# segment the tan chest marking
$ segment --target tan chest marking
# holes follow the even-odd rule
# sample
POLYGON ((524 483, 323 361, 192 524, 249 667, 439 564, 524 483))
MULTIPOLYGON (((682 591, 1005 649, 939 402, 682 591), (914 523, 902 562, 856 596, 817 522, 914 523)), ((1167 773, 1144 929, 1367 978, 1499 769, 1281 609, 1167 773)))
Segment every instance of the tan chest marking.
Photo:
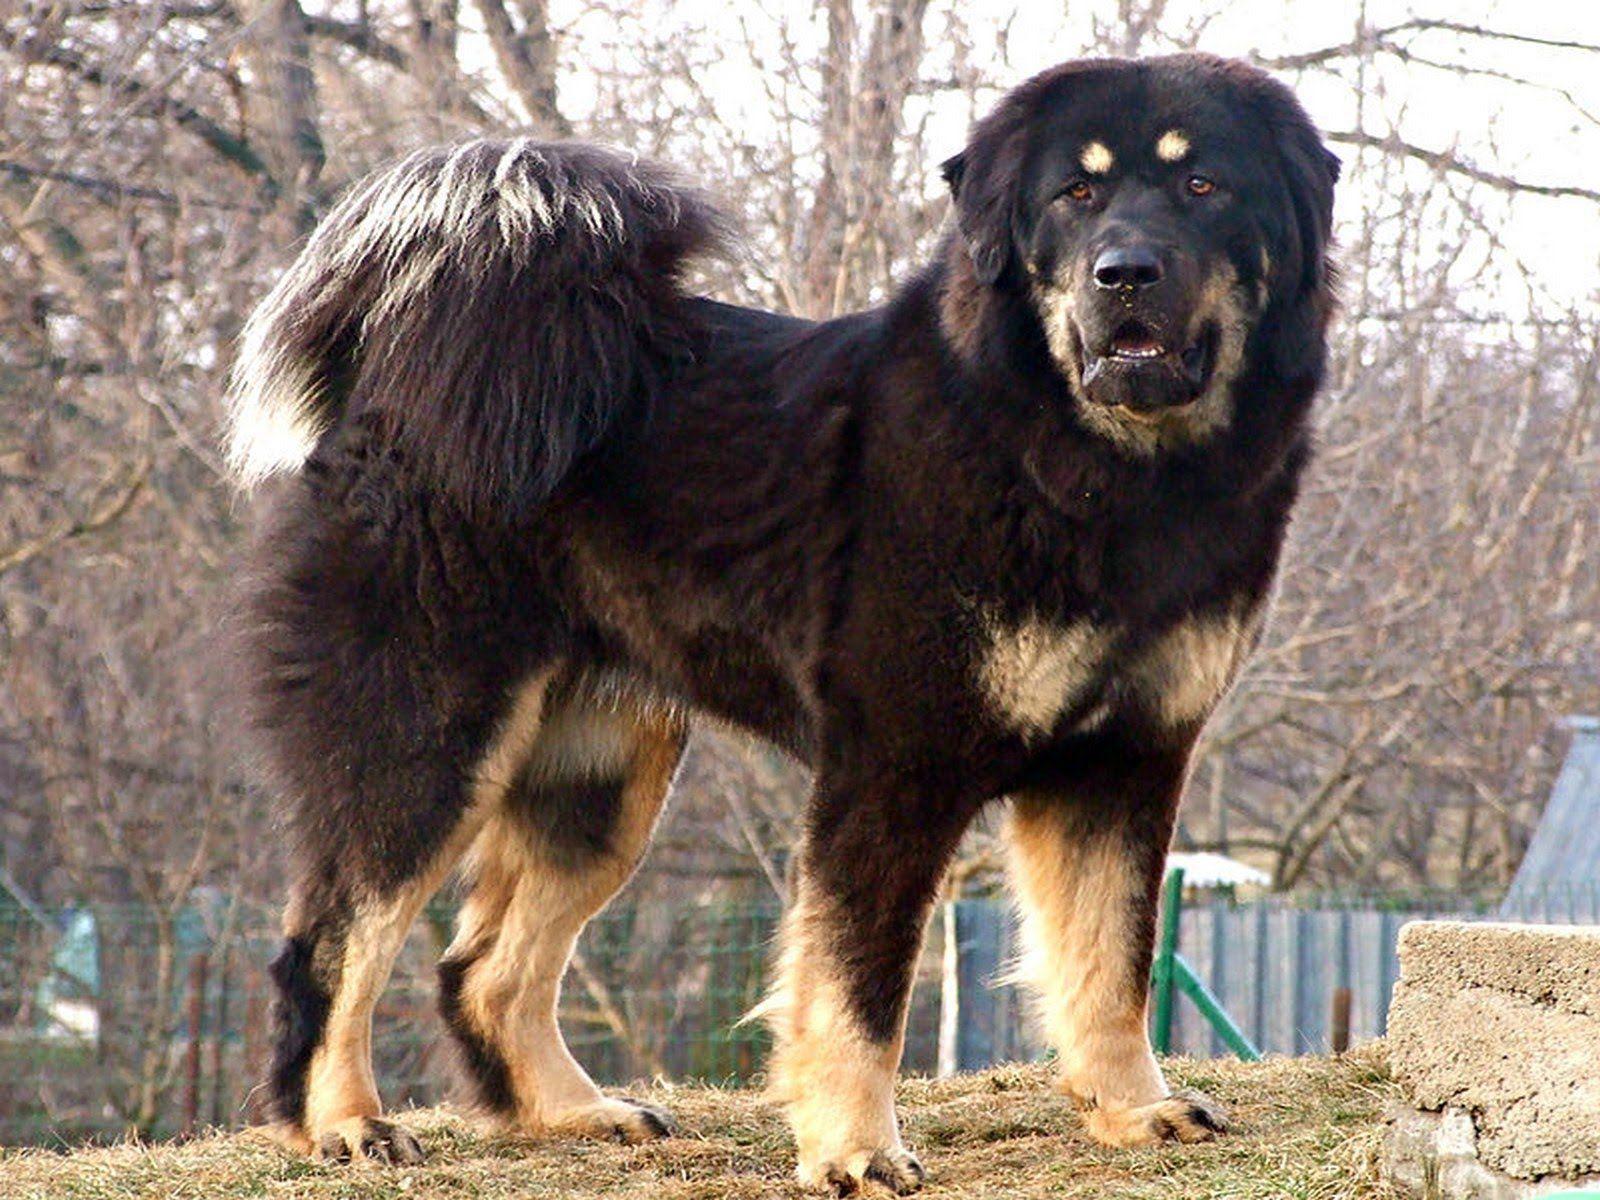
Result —
POLYGON ((980 670, 980 682, 987 700, 997 714, 1024 734, 1037 736, 1051 731, 1061 714, 1090 687, 1105 656, 1110 640, 1106 633, 1085 620, 1059 626, 1031 619, 1016 627, 991 626, 991 641, 980 670))
POLYGON ((1131 674, 1135 690, 1163 722, 1178 726, 1205 718, 1231 684, 1257 640, 1260 624, 1260 613, 1229 612, 1188 619, 1173 627, 1146 649, 1133 663, 1131 674))

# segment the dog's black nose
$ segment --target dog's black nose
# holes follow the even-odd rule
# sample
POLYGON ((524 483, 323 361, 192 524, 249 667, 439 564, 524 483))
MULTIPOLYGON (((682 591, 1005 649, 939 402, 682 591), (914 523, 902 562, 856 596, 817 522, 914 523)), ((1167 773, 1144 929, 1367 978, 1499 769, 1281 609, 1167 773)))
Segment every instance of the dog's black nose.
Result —
POLYGON ((1160 259, 1155 250, 1149 246, 1136 244, 1111 247, 1101 252, 1095 261, 1093 272, 1096 285, 1108 289, 1134 289, 1152 286, 1160 281, 1164 273, 1160 259))

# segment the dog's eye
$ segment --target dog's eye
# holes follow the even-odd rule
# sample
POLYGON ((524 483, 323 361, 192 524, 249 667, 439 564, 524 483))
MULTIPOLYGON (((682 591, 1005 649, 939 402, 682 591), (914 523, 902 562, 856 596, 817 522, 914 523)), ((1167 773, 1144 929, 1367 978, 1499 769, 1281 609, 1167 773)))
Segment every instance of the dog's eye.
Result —
POLYGON ((1092 200, 1094 193, 1094 189, 1086 180, 1078 179, 1067 184, 1058 195, 1080 203, 1092 200))
POLYGON ((1191 196, 1202 197, 1212 194, 1216 189, 1215 183, 1210 179, 1200 175, 1192 175, 1187 178, 1185 185, 1187 191, 1191 196))

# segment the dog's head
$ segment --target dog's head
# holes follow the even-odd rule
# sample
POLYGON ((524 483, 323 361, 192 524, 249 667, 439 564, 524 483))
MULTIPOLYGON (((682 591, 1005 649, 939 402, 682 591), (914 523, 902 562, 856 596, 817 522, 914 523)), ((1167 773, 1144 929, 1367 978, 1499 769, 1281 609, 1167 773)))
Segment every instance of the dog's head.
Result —
POLYGON ((1288 88, 1245 64, 1197 54, 1139 61, 1093 60, 1064 64, 1018 87, 977 128, 967 148, 943 166, 955 198, 957 223, 978 287, 1014 290, 1036 314, 1052 359, 1085 423, 1123 446, 1146 450, 1203 436, 1231 421, 1232 384, 1245 367, 1251 333, 1276 308, 1327 311, 1327 247, 1338 166, 1288 88))

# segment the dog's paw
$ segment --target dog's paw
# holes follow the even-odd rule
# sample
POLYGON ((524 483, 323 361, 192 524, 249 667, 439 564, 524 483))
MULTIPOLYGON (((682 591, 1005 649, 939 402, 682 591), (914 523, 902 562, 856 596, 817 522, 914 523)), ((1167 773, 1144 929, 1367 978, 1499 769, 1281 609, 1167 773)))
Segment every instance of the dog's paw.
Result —
POLYGON ((855 1196, 866 1183, 878 1184, 897 1195, 908 1195, 917 1191, 925 1180, 925 1171, 916 1156, 899 1146, 860 1152, 844 1158, 811 1163, 802 1162, 799 1169, 800 1180, 808 1187, 835 1196, 855 1196))
POLYGON ((342 1164, 358 1161, 369 1161, 392 1166, 419 1165, 425 1161, 425 1155, 417 1138, 404 1128, 391 1122, 369 1117, 353 1117, 333 1124, 322 1131, 315 1140, 316 1154, 321 1161, 342 1164))
POLYGON ((1149 1146, 1171 1141, 1192 1143, 1210 1140, 1227 1131, 1229 1122, 1226 1111, 1208 1096, 1193 1090, 1182 1090, 1156 1103, 1132 1108, 1094 1108, 1086 1115, 1086 1125, 1092 1136, 1106 1144, 1119 1147, 1149 1146))
POLYGON ((667 1110, 626 1097, 608 1098, 560 1114, 549 1121, 548 1130, 553 1133, 635 1144, 666 1138, 676 1133, 676 1123, 667 1110))

